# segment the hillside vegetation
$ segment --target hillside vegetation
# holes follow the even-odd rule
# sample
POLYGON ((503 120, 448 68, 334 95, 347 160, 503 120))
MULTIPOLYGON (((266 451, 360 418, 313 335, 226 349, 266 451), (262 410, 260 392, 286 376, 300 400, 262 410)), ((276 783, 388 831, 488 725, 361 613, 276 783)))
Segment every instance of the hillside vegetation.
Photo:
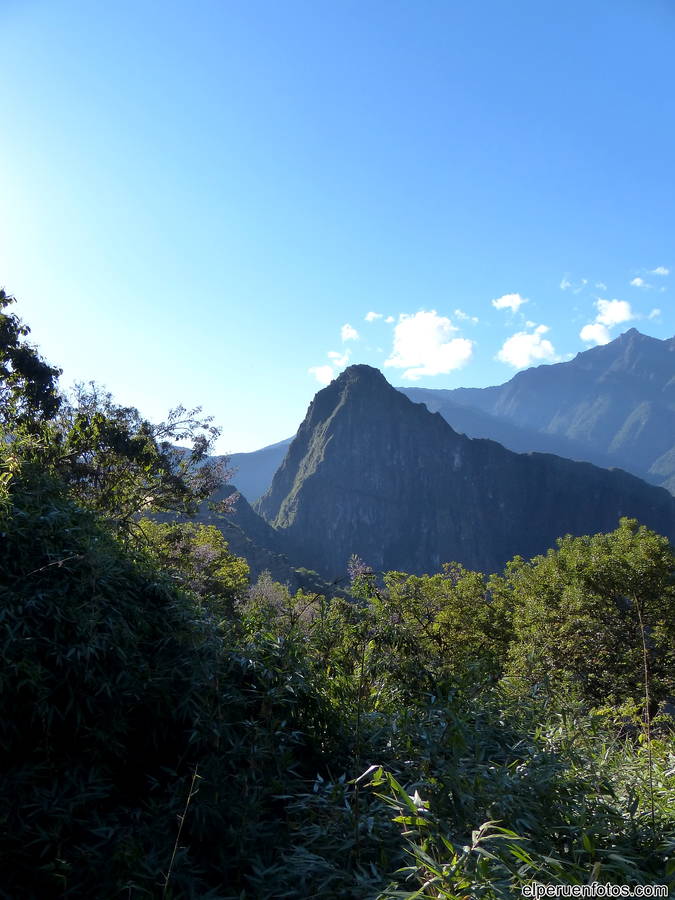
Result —
POLYGON ((666 883, 675 876, 675 719, 675 559, 668 539, 625 517, 609 533, 562 538, 545 555, 512 559, 501 573, 488 576, 450 562, 428 575, 375 571, 353 556, 334 592, 291 591, 265 574, 252 581, 246 561, 233 554, 217 524, 228 503, 213 510, 208 524, 189 519, 216 490, 222 495, 226 472, 207 463, 214 426, 197 411, 178 411, 156 426, 93 387, 64 398, 57 386, 58 371, 41 360, 3 293, 0 297, 0 391, 3 437, 0 447, 0 638, 3 662, 0 698, 0 842, 2 898, 220 898, 224 900, 512 897, 534 879, 551 884, 666 883), (190 452, 176 451, 175 440, 192 443, 190 452))

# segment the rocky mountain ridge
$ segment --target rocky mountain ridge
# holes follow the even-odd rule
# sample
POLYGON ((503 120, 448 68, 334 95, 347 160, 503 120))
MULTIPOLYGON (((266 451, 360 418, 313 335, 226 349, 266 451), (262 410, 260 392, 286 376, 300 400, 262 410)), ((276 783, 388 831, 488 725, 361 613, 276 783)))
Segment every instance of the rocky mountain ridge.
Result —
POLYGON ((675 493, 675 337, 665 340, 656 339, 631 328, 610 343, 581 352, 571 361, 534 367, 520 372, 504 384, 485 388, 459 388, 452 390, 400 388, 406 395, 418 402, 425 402, 430 410, 440 412, 452 426, 472 436, 490 437, 519 452, 537 450, 589 461, 602 466, 619 466, 675 493))
MULTIPOLYGON (((439 412, 454 430, 470 437, 491 439, 518 453, 534 452, 549 453, 609 468, 618 466, 652 483, 662 485, 675 494, 675 338, 662 342, 631 329, 609 344, 579 353, 576 358, 567 362, 536 367, 520 372, 505 384, 486 388, 461 388, 453 390, 411 387, 397 388, 411 400, 424 403, 431 412, 439 412)), ((292 441, 292 437, 257 451, 232 455, 234 482, 251 503, 267 490, 292 441)))
POLYGON ((289 548, 326 579, 340 577, 352 552, 378 570, 399 569, 411 572, 437 571, 444 562, 456 561, 484 571, 497 571, 513 555, 533 556, 552 546, 559 535, 613 530, 620 516, 631 516, 662 533, 675 538, 675 501, 668 493, 619 470, 610 470, 541 453, 515 454, 492 440, 472 439, 453 430, 443 417, 412 401, 390 386, 380 371, 364 365, 352 366, 316 395, 270 487, 254 507, 284 539, 289 548))

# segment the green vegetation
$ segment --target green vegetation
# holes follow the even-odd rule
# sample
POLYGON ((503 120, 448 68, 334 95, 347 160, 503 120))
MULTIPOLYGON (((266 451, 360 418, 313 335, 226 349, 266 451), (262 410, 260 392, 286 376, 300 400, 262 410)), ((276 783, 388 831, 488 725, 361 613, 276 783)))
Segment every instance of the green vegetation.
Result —
POLYGON ((114 403, 110 395, 93 385, 77 385, 71 402, 64 402, 50 432, 51 456, 54 467, 66 482, 74 499, 108 519, 119 533, 131 535, 140 514, 152 512, 167 512, 191 515, 222 484, 225 473, 222 463, 210 461, 207 454, 220 430, 213 426, 209 417, 200 417, 200 409, 187 410, 180 406, 170 412, 166 421, 156 425, 144 420, 135 408, 122 407, 114 403), (190 441, 190 450, 176 446, 176 441, 190 441))
POLYGON ((488 577, 452 564, 436 575, 376 574, 353 558, 348 589, 335 596, 289 590, 265 575, 249 585, 247 563, 231 554, 218 528, 163 518, 195 509, 215 472, 200 473, 207 459, 203 440, 193 453, 176 452, 168 436, 187 417, 186 434, 205 421, 189 414, 158 429, 98 392, 81 392, 76 402, 58 397, 53 370, 25 342, 27 332, 14 317, 1 317, 0 374, 6 385, 0 460, 0 766, 1 898, 222 898, 226 900, 510 897, 531 880, 579 885, 593 878, 618 884, 667 882, 675 877, 675 720, 664 711, 675 694, 675 557, 667 540, 627 519, 611 534, 563 539, 542 558, 511 561, 503 574, 488 577))

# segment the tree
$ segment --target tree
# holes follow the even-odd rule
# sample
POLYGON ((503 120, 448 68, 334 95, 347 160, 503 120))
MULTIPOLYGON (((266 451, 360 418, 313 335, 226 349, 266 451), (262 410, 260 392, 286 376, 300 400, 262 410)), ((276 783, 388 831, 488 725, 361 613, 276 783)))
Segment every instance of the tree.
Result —
POLYGON ((511 635, 509 611, 500 593, 491 590, 492 582, 488 582, 482 573, 468 570, 458 564, 445 564, 443 574, 415 576, 392 572, 385 576, 386 590, 381 598, 382 609, 397 622, 404 623, 416 633, 420 655, 424 652, 437 661, 436 665, 443 673, 457 675, 470 669, 495 676, 501 673, 508 643, 511 635))
POLYGON ((143 418, 137 409, 116 404, 109 393, 92 383, 76 386, 73 400, 64 403, 56 425, 54 465, 79 503, 99 513, 122 534, 129 535, 135 530, 139 516, 157 513, 191 516, 227 480, 230 474, 223 459, 215 460, 208 458, 213 442, 221 431, 212 425, 212 418, 201 416, 201 408, 187 409, 180 406, 171 411, 166 421, 154 424, 143 418), (191 448, 179 446, 177 442, 190 442, 191 448))
MULTIPOLYGON (((180 406, 170 411, 167 420, 154 425, 135 408, 117 405, 110 394, 93 383, 76 385, 70 398, 60 395, 57 382, 61 370, 47 364, 25 339, 31 330, 15 315, 6 311, 15 300, 0 289, 0 429, 11 444, 14 463, 33 465, 37 471, 59 475, 78 504, 99 513, 120 536, 129 537, 136 531, 138 518, 151 512, 190 517, 230 476, 225 459, 213 460, 208 456, 220 431, 209 416, 203 416, 200 406, 189 410, 180 406)), ((230 497, 219 506, 225 512, 236 498, 230 497)), ((1 477, 11 478, 10 471, 1 477)))
POLYGON ((159 522, 144 518, 139 524, 139 530, 146 542, 150 553, 162 570, 167 571, 186 589, 220 618, 231 616, 236 601, 248 586, 250 570, 246 560, 231 553, 228 544, 223 535, 215 526, 188 522, 159 522))
POLYGON ((514 603, 514 639, 510 651, 509 672, 531 684, 543 684, 552 672, 560 686, 575 689, 591 704, 641 698, 645 689, 645 664, 654 697, 663 697, 675 691, 675 557, 668 540, 631 519, 623 518, 614 533, 559 539, 557 548, 528 562, 517 560, 507 570, 506 582, 514 603))
POLYGON ((35 348, 25 341, 31 330, 14 314, 6 311, 16 300, 0 288, 0 424, 14 430, 20 427, 34 433, 42 422, 51 420, 57 414, 61 401, 58 391, 57 382, 61 370, 46 363, 35 348))

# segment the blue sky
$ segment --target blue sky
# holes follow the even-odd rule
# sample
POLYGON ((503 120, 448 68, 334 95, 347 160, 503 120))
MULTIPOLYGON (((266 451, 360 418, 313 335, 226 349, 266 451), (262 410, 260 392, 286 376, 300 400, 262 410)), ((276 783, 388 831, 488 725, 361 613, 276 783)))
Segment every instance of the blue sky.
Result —
POLYGON ((505 381, 523 366, 565 359, 632 326, 661 339, 674 334, 673 281, 675 277, 675 7, 667 0, 456 2, 452 0, 252 0, 95 4, 81 0, 0 0, 4 61, 0 85, 3 137, 0 147, 0 284, 13 294, 45 357, 64 368, 64 383, 94 379, 156 420, 175 404, 202 405, 223 427, 221 451, 251 450, 293 434, 317 388, 347 363, 364 362, 381 367, 391 383, 433 387, 482 386, 505 381))

